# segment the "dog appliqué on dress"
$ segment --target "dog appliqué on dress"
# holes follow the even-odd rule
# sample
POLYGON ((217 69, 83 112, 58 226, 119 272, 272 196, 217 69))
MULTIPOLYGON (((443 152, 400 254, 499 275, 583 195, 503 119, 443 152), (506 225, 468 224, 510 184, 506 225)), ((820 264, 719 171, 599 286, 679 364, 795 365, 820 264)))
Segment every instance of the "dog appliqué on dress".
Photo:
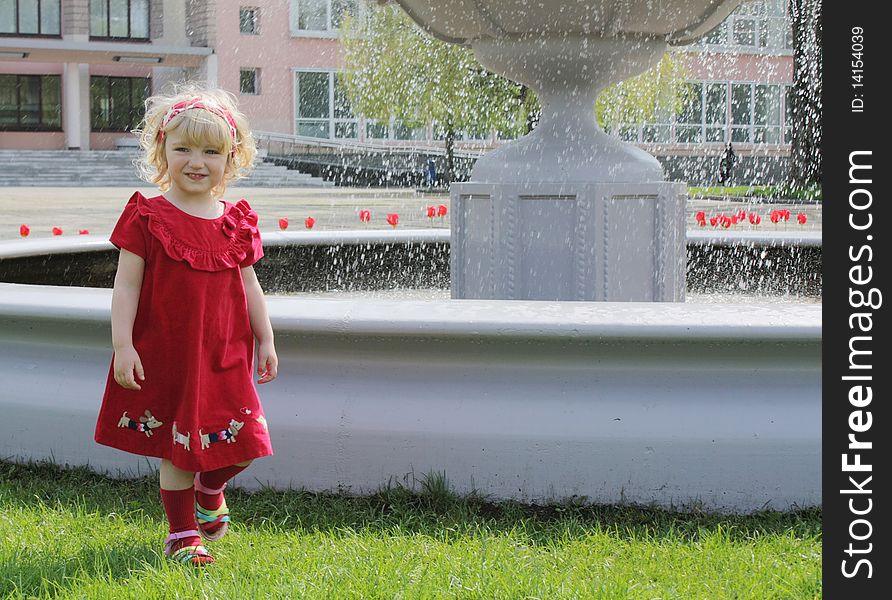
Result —
POLYGON ((209 444, 223 441, 230 443, 234 443, 239 430, 244 426, 244 422, 237 421, 233 418, 229 424, 228 428, 220 431, 204 434, 201 428, 199 431, 202 451, 211 445, 209 444))
POLYGON ((178 443, 184 446, 185 451, 191 451, 190 446, 191 432, 187 432, 185 435, 177 431, 176 422, 172 423, 172 432, 174 444, 175 445, 178 443))
POLYGON ((139 417, 138 421, 131 420, 125 410, 118 423, 118 427, 123 428, 125 427, 138 432, 144 432, 147 437, 151 437, 154 433, 152 430, 161 426, 163 423, 154 418, 154 417, 148 409, 144 411, 144 416, 139 417))

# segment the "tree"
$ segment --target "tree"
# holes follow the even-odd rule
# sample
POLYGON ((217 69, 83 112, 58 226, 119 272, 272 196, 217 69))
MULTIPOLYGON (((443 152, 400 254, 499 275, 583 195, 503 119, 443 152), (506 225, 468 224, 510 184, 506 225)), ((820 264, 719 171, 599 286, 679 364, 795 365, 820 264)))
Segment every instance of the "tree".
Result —
POLYGON ((526 130, 529 95, 522 93, 521 86, 487 71, 476 61, 470 49, 434 39, 418 28, 402 10, 394 6, 371 7, 367 20, 348 16, 342 26, 341 35, 344 52, 344 69, 339 79, 354 111, 383 123, 396 119, 410 127, 423 126, 433 121, 445 138, 446 160, 446 176, 450 182, 454 177, 454 144, 459 131, 497 131, 510 135, 519 135, 526 130))
POLYGON ((793 188, 807 187, 820 183, 822 176, 822 27, 822 5, 820 0, 790 0, 789 8, 792 25, 794 52, 794 79, 792 101, 792 136, 790 184, 793 188))
POLYGON ((619 125, 641 125, 652 120, 654 116, 662 112, 676 114, 682 110, 687 89, 685 82, 687 72, 682 61, 671 52, 667 52, 656 66, 637 76, 608 87, 599 95, 595 104, 596 117, 599 125, 606 130, 610 130, 619 125))

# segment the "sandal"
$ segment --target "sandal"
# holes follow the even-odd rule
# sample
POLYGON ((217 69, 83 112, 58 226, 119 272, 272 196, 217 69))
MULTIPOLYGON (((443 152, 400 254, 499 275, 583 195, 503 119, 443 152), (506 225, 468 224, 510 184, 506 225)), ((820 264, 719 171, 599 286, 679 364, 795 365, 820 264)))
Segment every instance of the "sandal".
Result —
MULTIPOLYGON (((215 510, 209 510, 202 507, 196 499, 196 517, 200 533, 203 538, 208 541, 216 541, 224 537, 229 528, 230 520, 229 511, 224 498, 220 507, 215 510)), ((194 487, 196 491, 211 495, 221 494, 226 487, 225 483, 219 489, 212 489, 203 485, 200 480, 200 473, 196 473, 194 480, 194 487)))
POLYGON ((191 564, 194 566, 204 566, 213 563, 215 559, 202 544, 185 546, 172 550, 179 539, 195 537, 199 536, 199 531, 195 530, 181 531, 183 532, 171 533, 165 540, 164 555, 174 561, 184 564, 191 564))

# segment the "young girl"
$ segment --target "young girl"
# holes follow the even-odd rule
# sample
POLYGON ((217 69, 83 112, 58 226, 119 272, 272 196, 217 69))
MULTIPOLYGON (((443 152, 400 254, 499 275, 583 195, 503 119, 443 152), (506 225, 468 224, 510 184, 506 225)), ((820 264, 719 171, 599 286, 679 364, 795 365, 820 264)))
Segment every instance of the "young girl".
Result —
POLYGON ((278 361, 263 293, 252 266, 263 254, 256 214, 244 199, 235 204, 219 200, 228 182, 244 175, 251 167, 257 150, 244 116, 237 112, 233 98, 224 91, 190 88, 176 95, 149 97, 140 140, 143 153, 139 165, 144 177, 159 186, 162 194, 148 199, 137 192, 130 198, 109 240, 121 250, 112 299, 112 338, 114 354, 95 434, 96 442, 137 454, 160 458, 160 493, 171 531, 165 542, 165 554, 179 562, 203 565, 214 561, 200 539, 219 540, 229 528, 229 515, 223 492, 226 482, 249 465, 253 459, 272 454, 265 418, 252 378, 255 336, 257 341, 258 384, 265 384, 276 378, 278 361))

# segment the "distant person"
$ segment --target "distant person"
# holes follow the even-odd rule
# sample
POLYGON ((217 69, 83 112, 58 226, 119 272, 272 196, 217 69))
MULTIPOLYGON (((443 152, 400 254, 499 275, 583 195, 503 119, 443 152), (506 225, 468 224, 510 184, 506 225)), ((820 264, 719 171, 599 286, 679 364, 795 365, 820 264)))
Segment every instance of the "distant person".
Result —
POLYGON ((720 163, 719 177, 722 185, 725 185, 731 182, 733 177, 733 171, 736 161, 736 156, 731 142, 729 142, 726 147, 721 158, 720 163))
POLYGON ((437 181, 437 175, 436 166, 432 158, 428 158, 426 165, 426 183, 428 188, 435 188, 437 181))
POLYGON ((252 375, 256 336, 259 385, 276 379, 278 360, 264 296, 252 265, 263 256, 257 215, 244 199, 235 204, 220 200, 227 183, 247 174, 257 152, 248 124, 228 92, 190 87, 175 95, 149 97, 140 137, 143 176, 160 187, 162 194, 149 198, 133 193, 109 239, 120 251, 112 301, 111 324, 114 353, 95 433, 96 442, 139 455, 160 458, 160 494, 169 525, 163 553, 176 562, 201 566, 215 561, 201 540, 219 540, 228 531, 230 515, 223 494, 227 482, 257 458, 273 454, 267 425, 252 375))

